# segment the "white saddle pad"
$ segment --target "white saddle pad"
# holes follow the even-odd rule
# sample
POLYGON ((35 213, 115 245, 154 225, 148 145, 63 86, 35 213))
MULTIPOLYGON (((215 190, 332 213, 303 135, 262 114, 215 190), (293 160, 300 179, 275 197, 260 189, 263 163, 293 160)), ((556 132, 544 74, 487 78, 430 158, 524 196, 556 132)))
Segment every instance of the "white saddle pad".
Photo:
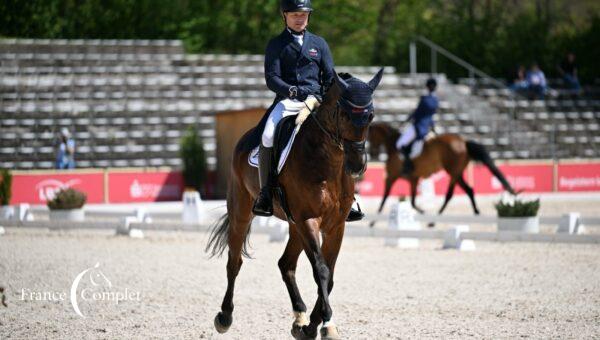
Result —
MULTIPOLYGON (((298 132, 301 125, 297 125, 292 134, 286 146, 281 153, 277 169, 278 175, 282 170, 284 165, 290 153, 296 136, 298 132)), ((258 164, 259 162, 258 157, 259 147, 255 147, 249 155, 248 160, 249 165, 258 168, 258 164)))
MULTIPOLYGON (((422 153, 425 141, 423 140, 417 140, 419 141, 415 141, 412 147, 411 151, 410 158, 413 159, 417 158, 422 153)), ((403 158, 403 155, 404 154, 400 153, 402 156, 403 158)))

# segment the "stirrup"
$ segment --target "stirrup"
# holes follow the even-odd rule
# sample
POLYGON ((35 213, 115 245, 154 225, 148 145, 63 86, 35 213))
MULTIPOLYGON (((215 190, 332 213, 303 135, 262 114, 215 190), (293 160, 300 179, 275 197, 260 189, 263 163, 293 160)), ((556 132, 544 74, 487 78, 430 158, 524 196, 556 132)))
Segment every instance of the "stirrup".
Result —
POLYGON ((362 220, 365 216, 365 215, 362 211, 358 202, 357 201, 357 206, 358 210, 351 208, 351 209, 346 219, 346 222, 351 222, 358 221, 362 220))

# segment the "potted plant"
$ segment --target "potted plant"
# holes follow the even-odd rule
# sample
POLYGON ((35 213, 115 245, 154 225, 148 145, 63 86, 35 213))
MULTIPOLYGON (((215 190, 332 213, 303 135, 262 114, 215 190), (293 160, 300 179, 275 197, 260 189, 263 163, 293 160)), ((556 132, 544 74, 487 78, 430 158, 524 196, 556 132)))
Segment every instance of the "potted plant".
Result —
POLYGON ((10 219, 14 213, 13 207, 9 206, 10 202, 11 196, 12 175, 9 170, 5 169, 0 169, 0 218, 6 219, 10 219))
POLYGON ((83 193, 71 188, 63 189, 56 193, 55 197, 47 203, 50 210, 50 220, 60 220, 83 221, 85 217, 83 207, 86 201, 86 195, 83 193))
POLYGON ((195 190, 201 192, 206 179, 207 169, 207 165, 205 152, 198 128, 194 126, 189 126, 180 143, 180 156, 182 160, 183 168, 183 176, 186 190, 195 190))
POLYGON ((495 204, 498 216, 498 231, 517 231, 531 233, 539 233, 539 219, 537 215, 540 207, 540 203, 539 199, 529 201, 521 200, 516 197, 512 197, 510 198, 504 198, 495 204))

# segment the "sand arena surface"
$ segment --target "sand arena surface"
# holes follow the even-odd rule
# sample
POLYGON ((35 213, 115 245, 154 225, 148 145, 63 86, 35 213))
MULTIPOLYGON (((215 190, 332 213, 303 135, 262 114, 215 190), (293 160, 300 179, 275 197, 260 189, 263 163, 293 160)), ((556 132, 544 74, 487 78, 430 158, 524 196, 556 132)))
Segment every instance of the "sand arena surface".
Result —
MULTIPOLYGON (((208 260, 203 250, 208 235, 203 233, 147 232, 145 240, 113 236, 109 231, 71 231, 67 232, 9 228, 0 239, 0 285, 6 288, 7 307, 0 306, 0 339, 40 338, 88 338, 127 339, 131 338, 282 339, 291 338, 289 332, 292 320, 289 298, 276 264, 285 246, 280 243, 269 243, 265 235, 251 236, 254 259, 245 261, 236 284, 234 322, 228 334, 218 335, 212 325, 226 287, 225 258, 208 260), (117 305, 109 301, 84 301, 79 304, 86 319, 76 315, 67 296, 76 275, 99 262, 101 271, 112 284, 112 290, 140 291, 140 301, 123 301, 117 305), (66 301, 21 301, 22 289, 67 293, 66 301)), ((331 297, 334 319, 344 339, 467 338, 600 338, 600 245, 504 243, 477 242, 476 252, 442 251, 438 241, 425 241, 420 250, 402 250, 383 247, 383 239, 349 238, 344 240, 335 275, 335 286, 331 297)), ((302 255, 297 273, 300 289, 310 310, 316 298, 316 289, 307 259, 302 255)))

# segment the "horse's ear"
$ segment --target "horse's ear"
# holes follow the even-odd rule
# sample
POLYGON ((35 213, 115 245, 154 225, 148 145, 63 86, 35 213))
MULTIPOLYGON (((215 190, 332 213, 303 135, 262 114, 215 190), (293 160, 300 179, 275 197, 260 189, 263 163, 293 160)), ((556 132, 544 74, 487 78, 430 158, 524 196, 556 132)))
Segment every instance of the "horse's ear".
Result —
POLYGON ((384 70, 384 68, 381 68, 377 74, 376 74, 372 80, 370 80, 368 84, 370 88, 374 91, 378 86, 382 78, 384 70))
POLYGON ((335 70, 333 72, 335 81, 341 90, 342 93, 346 91, 347 90, 349 86, 338 74, 335 70))

